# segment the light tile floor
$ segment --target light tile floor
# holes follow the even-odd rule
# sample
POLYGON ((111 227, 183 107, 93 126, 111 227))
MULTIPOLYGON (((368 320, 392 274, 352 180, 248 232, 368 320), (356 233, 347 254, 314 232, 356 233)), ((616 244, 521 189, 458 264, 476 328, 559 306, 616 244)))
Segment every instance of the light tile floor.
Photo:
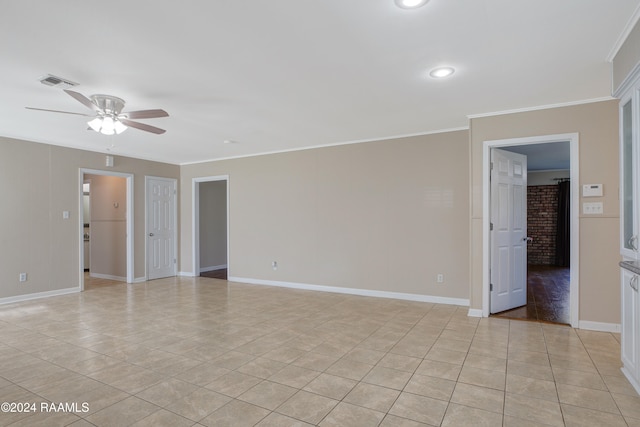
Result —
POLYGON ((0 412, 0 425, 21 426, 126 426, 358 426, 640 426, 640 398, 620 373, 619 337, 615 334, 576 330, 570 327, 494 318, 470 318, 462 307, 238 284, 207 278, 174 278, 130 285, 95 282, 83 293, 0 306, 0 402, 36 403, 38 413, 0 412), (78 411, 39 412, 41 403, 78 403, 78 411), (88 411, 83 412, 82 402, 88 402, 88 411))

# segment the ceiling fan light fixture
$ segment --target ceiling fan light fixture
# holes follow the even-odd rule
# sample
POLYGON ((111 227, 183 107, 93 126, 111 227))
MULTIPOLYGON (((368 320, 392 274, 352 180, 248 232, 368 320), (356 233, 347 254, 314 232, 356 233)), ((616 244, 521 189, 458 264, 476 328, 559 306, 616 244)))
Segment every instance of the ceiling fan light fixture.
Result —
POLYGON ((113 118, 109 116, 101 117, 96 117, 87 123, 91 129, 102 134, 107 135, 119 134, 126 130, 128 127, 118 120, 113 118))
POLYGON ((394 0, 397 6, 404 9, 413 9, 418 8, 426 4, 429 0, 394 0))
POLYGON ((111 135, 115 133, 115 124, 113 118, 107 116, 103 118, 101 133, 109 135, 111 135))
POLYGON ((123 132, 127 129, 127 126, 122 123, 121 121, 117 120, 115 120, 114 131, 115 129, 116 134, 119 134, 123 132))
POLYGON ((88 124, 90 127, 92 129, 97 132, 100 132, 100 130, 102 126, 102 119, 99 117, 95 117, 95 118, 88 122, 88 124))
MULTIPOLYGON (((166 132, 165 130, 160 128, 136 121, 130 119, 145 119, 165 117, 170 116, 167 112, 161 109, 155 109, 131 111, 125 113, 121 112, 126 102, 120 98, 107 95, 93 95, 89 98, 80 93, 64 88, 64 92, 82 104, 96 113, 87 123, 93 131, 107 135, 119 134, 130 127, 155 134, 162 134, 166 132)), ((78 115, 88 117, 86 114, 64 111, 27 107, 27 109, 69 114, 78 115)))

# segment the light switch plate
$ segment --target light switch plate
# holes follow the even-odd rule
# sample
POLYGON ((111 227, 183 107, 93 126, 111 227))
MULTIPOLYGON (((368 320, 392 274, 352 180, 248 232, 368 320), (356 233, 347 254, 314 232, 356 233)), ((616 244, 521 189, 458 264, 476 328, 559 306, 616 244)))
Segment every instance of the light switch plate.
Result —
POLYGON ((583 203, 583 214, 587 215, 596 214, 603 214, 603 203, 601 202, 587 202, 583 203))

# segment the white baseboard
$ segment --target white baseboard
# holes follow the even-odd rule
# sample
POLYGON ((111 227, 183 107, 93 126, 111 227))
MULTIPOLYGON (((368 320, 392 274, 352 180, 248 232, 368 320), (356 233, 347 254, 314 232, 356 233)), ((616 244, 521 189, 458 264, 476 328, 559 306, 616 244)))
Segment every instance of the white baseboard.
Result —
POLYGON ((289 288, 314 291, 338 293, 354 295, 405 300, 420 302, 425 302, 463 306, 469 306, 469 299, 464 299, 424 295, 392 292, 351 288, 347 288, 289 282, 285 282, 257 279, 237 277, 229 277, 228 281, 233 282, 289 288))
POLYGON ((68 288, 56 290, 22 295, 14 296, 10 297, 0 298, 0 305, 37 299, 50 297, 63 295, 80 292, 80 287, 74 287, 72 288, 68 288))
POLYGON ((125 282, 127 282, 127 278, 125 277, 110 275, 95 273, 91 273, 90 271, 90 277, 95 278, 103 279, 120 281, 125 282))
POLYGON ((192 272, 178 272, 177 275, 181 277, 197 277, 197 275, 192 272))
POLYGON ((587 321, 579 321, 578 329, 590 330, 595 331, 606 332, 621 333, 621 325, 613 323, 607 323, 587 321))
POLYGON ((205 272, 219 270, 228 268, 226 264, 223 265, 212 266, 200 268, 200 273, 205 272))
POLYGON ((147 281, 147 277, 146 276, 144 277, 134 278, 133 282, 131 283, 142 283, 147 281))
POLYGON ((472 309, 470 308, 468 312, 468 316, 471 317, 483 317, 483 313, 482 309, 472 309))
POLYGON ((626 367, 623 366, 621 369, 625 377, 631 384, 634 388, 639 395, 640 393, 640 384, 632 374, 628 371, 626 367))

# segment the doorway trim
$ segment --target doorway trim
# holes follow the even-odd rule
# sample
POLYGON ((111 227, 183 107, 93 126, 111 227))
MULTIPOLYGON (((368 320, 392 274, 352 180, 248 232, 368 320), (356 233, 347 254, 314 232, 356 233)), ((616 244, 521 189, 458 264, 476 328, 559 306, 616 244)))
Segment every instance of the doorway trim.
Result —
POLYGON ((488 317, 490 313, 490 253, 491 247, 489 227, 490 217, 490 153, 492 148, 562 142, 569 142, 570 150, 571 211, 570 242, 570 319, 572 327, 577 328, 579 324, 579 197, 579 154, 578 150, 579 140, 579 133, 562 134, 495 140, 488 140, 483 142, 483 222, 482 226, 483 280, 482 303, 482 317, 488 317))
POLYGON ((229 175, 219 175, 217 176, 201 177, 192 179, 192 240, 193 244, 192 248, 193 260, 192 259, 193 276, 196 277, 200 275, 200 218, 199 211, 200 183, 218 181, 226 181, 226 235, 227 257, 226 263, 227 265, 227 276, 230 277, 230 261, 230 253, 229 224, 230 220, 229 213, 230 209, 229 200, 229 175))
MULTIPOLYGON (((134 182, 134 175, 129 173, 125 173, 92 169, 80 168, 79 173, 78 187, 79 201, 78 209, 79 219, 83 218, 83 185, 85 178, 85 174, 121 177, 126 179, 126 201, 127 205, 126 214, 126 277, 127 283, 134 283, 134 223, 133 218, 134 206, 133 202, 134 182)), ((78 222, 79 253, 78 264, 80 290, 84 291, 84 270, 83 266, 84 256, 84 222, 80 220, 78 222)))

